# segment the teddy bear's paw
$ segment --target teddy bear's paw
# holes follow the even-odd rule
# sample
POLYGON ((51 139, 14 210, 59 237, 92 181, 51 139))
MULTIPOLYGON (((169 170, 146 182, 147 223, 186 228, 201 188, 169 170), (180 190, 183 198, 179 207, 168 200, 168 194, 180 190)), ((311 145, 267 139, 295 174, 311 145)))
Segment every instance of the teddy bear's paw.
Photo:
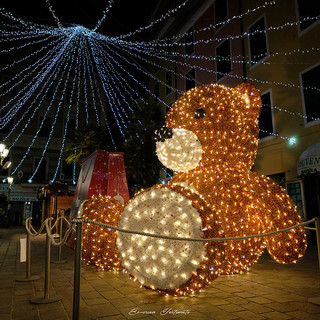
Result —
MULTIPOLYGON (((280 263, 294 263, 298 261, 304 254, 306 250, 307 246, 307 241, 305 232, 303 227, 299 227, 289 231, 277 234, 268 238, 266 242, 268 251, 271 256, 275 260, 280 263)), ((288 226, 282 226, 278 229, 282 229, 288 226)), ((296 222, 299 223, 299 221, 296 222)))
POLYGON ((219 272, 220 259, 223 254, 223 245, 219 243, 197 241, 177 240, 181 238, 188 238, 199 239, 211 236, 222 236, 221 228, 217 221, 208 227, 206 221, 210 221, 205 212, 206 204, 195 194, 178 186, 170 188, 160 185, 146 190, 133 198, 124 209, 119 226, 121 228, 134 231, 177 238, 175 240, 136 234, 118 232, 117 241, 120 260, 129 273, 144 286, 153 289, 166 293, 179 295, 193 292, 199 290, 207 285, 218 276, 219 272))
MULTIPOLYGON (((82 259, 88 264, 95 265, 103 269, 108 270, 119 271, 124 269, 121 265, 117 252, 116 241, 116 231, 108 229, 104 227, 88 223, 84 223, 83 226, 82 249, 82 259)), ((97 197, 94 197, 85 201, 83 205, 83 211, 82 218, 99 222, 114 226, 117 226, 121 216, 124 207, 120 202, 113 198, 106 196, 101 196, 97 197)))

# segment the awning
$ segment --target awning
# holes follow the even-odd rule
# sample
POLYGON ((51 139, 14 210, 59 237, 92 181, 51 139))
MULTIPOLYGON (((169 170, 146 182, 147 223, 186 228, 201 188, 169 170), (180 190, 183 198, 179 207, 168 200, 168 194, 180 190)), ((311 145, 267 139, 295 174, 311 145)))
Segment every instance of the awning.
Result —
POLYGON ((310 173, 320 172, 320 142, 312 145, 305 150, 301 155, 297 164, 297 170, 298 176, 304 175, 310 173))

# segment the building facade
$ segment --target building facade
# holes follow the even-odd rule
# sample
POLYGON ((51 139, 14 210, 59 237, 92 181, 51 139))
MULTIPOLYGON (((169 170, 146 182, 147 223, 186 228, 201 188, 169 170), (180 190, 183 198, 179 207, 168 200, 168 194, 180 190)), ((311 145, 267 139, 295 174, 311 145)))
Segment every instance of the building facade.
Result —
MULTIPOLYGON (((248 35, 244 40, 244 55, 246 59, 246 74, 247 80, 256 84, 260 88, 262 99, 262 109, 260 117, 260 136, 259 149, 255 164, 254 170, 274 178, 285 187, 295 201, 303 218, 311 218, 319 215, 319 174, 313 172, 316 168, 320 155, 320 151, 317 145, 320 141, 320 54, 318 46, 320 39, 320 6, 309 1, 299 1, 281 0, 265 8, 243 16, 243 29, 248 35), (304 158, 303 154, 309 148, 319 153, 311 157, 304 158), (314 162, 314 165, 308 166, 308 162, 314 162)), ((242 0, 242 7, 243 13, 260 5, 262 1, 248 1, 242 0)))
MULTIPOLYGON (((153 70, 158 80, 151 82, 151 88, 169 105, 190 88, 204 84, 215 83, 233 87, 242 82, 251 82, 259 88, 262 98, 262 107, 259 119, 260 135, 258 152, 253 170, 272 178, 285 188, 295 202, 302 217, 306 219, 320 215, 320 179, 319 181, 320 161, 320 54, 318 46, 320 38, 320 5, 309 1, 293 0, 280 0, 271 2, 244 0, 235 1, 223 0, 193 1, 186 7, 182 8, 165 24, 159 26, 156 33, 160 43, 166 42, 171 51, 167 56, 174 62, 170 68, 174 68, 174 79, 166 78, 166 73, 158 71, 159 67, 153 70), (177 90, 168 94, 163 83, 170 83, 177 90)), ((157 59, 156 63, 167 69, 167 59, 157 59)), ((159 8, 154 15, 159 17, 162 13, 159 8)), ((171 8, 177 7, 177 3, 170 1, 171 8)))

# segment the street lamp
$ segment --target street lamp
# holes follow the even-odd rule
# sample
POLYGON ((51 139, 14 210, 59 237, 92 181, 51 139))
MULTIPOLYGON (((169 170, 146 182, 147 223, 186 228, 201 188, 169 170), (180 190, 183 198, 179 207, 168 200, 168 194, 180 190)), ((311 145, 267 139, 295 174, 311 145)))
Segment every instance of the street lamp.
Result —
POLYGON ((12 212, 11 211, 10 197, 11 189, 13 182, 14 178, 10 176, 8 178, 7 176, 7 181, 9 186, 8 191, 7 209, 7 219, 8 227, 10 227, 11 219, 12 212))
POLYGON ((11 177, 7 177, 7 181, 9 185, 9 192, 11 189, 11 187, 13 183, 14 178, 10 176, 11 177))
POLYGON ((0 167, 1 169, 5 169, 5 170, 9 168, 11 164, 11 163, 12 162, 8 161, 3 164, 4 159, 8 156, 9 152, 9 148, 8 150, 5 145, 6 144, 0 143, 0 160, 1 158, 0 167))

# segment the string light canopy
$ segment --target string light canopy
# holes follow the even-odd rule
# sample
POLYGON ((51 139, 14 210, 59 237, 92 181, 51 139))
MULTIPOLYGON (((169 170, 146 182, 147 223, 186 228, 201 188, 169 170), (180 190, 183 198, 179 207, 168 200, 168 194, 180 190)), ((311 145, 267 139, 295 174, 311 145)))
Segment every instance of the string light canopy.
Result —
MULTIPOLYGON (((193 64, 186 62, 183 55, 173 49, 177 39, 187 34, 154 41, 133 40, 134 36, 169 18, 188 4, 188 0, 182 1, 177 7, 166 12, 158 19, 145 26, 128 33, 117 36, 104 35, 97 32, 112 9, 115 1, 111 0, 107 2, 101 18, 91 30, 80 25, 64 26, 49 0, 45 0, 56 23, 57 27, 28 22, 16 17, 1 7, 0 12, 2 20, 0 35, 2 46, 0 53, 8 63, 1 67, 1 71, 12 74, 11 78, 3 77, 4 82, 0 84, 1 91, 0 95, 5 101, 1 106, 0 129, 9 128, 2 141, 10 141, 10 149, 20 142, 22 137, 26 138, 25 132, 31 133, 28 141, 24 143, 26 150, 21 159, 12 170, 12 174, 18 172, 34 146, 47 122, 51 121, 52 128, 46 137, 41 138, 44 142, 40 160, 29 180, 31 182, 39 169, 50 145, 56 142, 54 138, 57 133, 57 123, 63 123, 63 136, 59 143, 61 152, 57 158, 56 169, 51 181, 57 178, 62 159, 62 152, 68 131, 72 125, 78 130, 82 124, 80 118, 87 124, 91 122, 106 126, 113 146, 117 148, 115 136, 124 134, 134 105, 148 95, 167 108, 167 104, 140 80, 140 76, 150 78, 171 90, 181 93, 168 84, 161 81, 141 66, 147 63, 160 68, 176 77, 186 77, 167 67, 172 62, 177 63, 184 67, 191 68, 210 73, 216 73, 212 69, 204 68, 201 63, 193 64), (40 122, 37 118, 40 111, 44 110, 40 122), (39 122, 37 129, 31 124, 39 122), (161 63, 154 63, 155 56, 161 63), (168 54, 167 47, 172 49, 168 54)), ((270 1, 249 10, 238 16, 230 17, 225 23, 273 5, 277 2, 270 1)), ((245 80, 287 87, 300 87, 294 84, 275 82, 249 78, 245 80)), ((270 26, 268 31, 275 31, 298 24, 302 21, 295 21, 277 26, 270 26)), ((227 57, 209 57, 193 55, 194 61, 224 59, 227 57)), ((213 24, 195 31, 196 34, 215 27, 213 24)), ((298 52, 305 55, 320 48, 312 48, 298 52)), ((241 63, 238 57, 230 59, 235 63, 241 63)), ((216 39, 202 39, 207 44, 216 39)), ((245 33, 234 37, 245 37, 251 34, 245 33)), ((231 77, 238 77, 237 75, 220 74, 231 77)), ((179 41, 179 46, 188 44, 179 41)), ((290 137, 280 137, 289 141, 290 137)))
MULTIPOLYGON (((236 237, 267 233, 289 227, 302 222, 297 209, 284 189, 279 186, 269 178, 251 171, 257 151, 258 143, 258 118, 261 106, 260 92, 251 84, 243 84, 233 88, 216 85, 201 86, 190 90, 173 104, 166 117, 167 130, 160 130, 157 135, 157 151, 159 158, 177 172, 167 186, 156 186, 141 192, 130 201, 122 214, 119 226, 125 229, 182 237, 207 237, 206 232, 214 233, 220 237, 236 237), (187 160, 185 169, 179 159, 187 156, 195 161, 191 164, 187 160), (181 132, 190 134, 179 137, 181 132), (199 145, 203 148, 199 156, 199 145)), ((245 272, 256 262, 266 246, 272 258, 281 263, 293 263, 302 257, 306 249, 306 237, 303 226, 265 238, 256 238, 226 241, 222 247, 211 243, 211 247, 185 243, 180 244, 168 241, 149 239, 143 236, 118 234, 117 242, 120 259, 130 274, 144 286, 167 294, 182 295, 201 290, 220 274, 231 274, 245 272), (172 272, 172 266, 176 267, 177 272, 172 272)))

